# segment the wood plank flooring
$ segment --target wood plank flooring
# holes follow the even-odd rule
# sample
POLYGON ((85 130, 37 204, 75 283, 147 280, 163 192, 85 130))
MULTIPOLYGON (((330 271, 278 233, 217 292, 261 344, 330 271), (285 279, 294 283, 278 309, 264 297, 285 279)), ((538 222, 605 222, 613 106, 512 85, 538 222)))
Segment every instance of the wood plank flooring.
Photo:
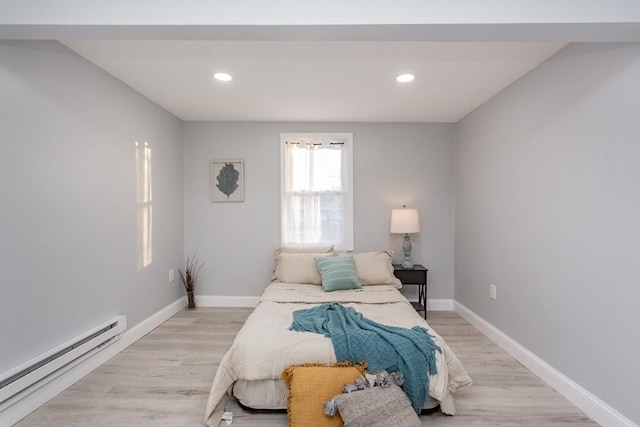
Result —
MULTIPOLYGON (((193 311, 182 311, 175 316, 18 423, 18 427, 152 426, 157 427, 202 426, 207 397, 218 364, 251 310, 243 308, 199 308, 193 311)), ((587 416, 494 344, 454 312, 429 312, 428 322, 451 346, 465 366, 475 384, 456 393, 457 416, 445 416, 438 412, 421 417, 423 425, 432 427, 465 426, 598 426, 587 416)), ((227 409, 234 412, 233 426, 287 426, 286 414, 248 414, 231 401, 227 409)))

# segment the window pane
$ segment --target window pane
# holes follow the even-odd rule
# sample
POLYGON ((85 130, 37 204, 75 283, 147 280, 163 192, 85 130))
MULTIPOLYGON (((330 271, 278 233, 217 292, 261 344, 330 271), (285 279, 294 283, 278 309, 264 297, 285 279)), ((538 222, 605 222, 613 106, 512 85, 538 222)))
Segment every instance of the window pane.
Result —
POLYGON ((309 193, 307 194, 291 194, 289 198, 290 215, 288 215, 285 226, 288 230, 287 239, 289 244, 307 244, 345 241, 346 234, 345 221, 345 198, 343 194, 309 193))
POLYGON ((313 159, 313 182, 311 188, 312 191, 341 191, 342 187, 342 172, 341 150, 335 149, 324 148, 317 150, 313 150, 312 161, 313 159))
POLYGON ((311 161, 311 150, 294 147, 289 147, 289 167, 290 175, 288 183, 287 182, 289 191, 309 191, 310 189, 311 178, 310 173, 311 161))
POLYGON ((340 149, 320 148, 313 149, 290 147, 290 169, 291 177, 288 183, 289 191, 342 191, 342 153, 340 149))
POLYGON ((322 222, 322 242, 342 242, 346 241, 346 227, 345 220, 346 216, 345 209, 345 198, 343 194, 333 195, 324 194, 319 196, 320 202, 320 215, 322 222))

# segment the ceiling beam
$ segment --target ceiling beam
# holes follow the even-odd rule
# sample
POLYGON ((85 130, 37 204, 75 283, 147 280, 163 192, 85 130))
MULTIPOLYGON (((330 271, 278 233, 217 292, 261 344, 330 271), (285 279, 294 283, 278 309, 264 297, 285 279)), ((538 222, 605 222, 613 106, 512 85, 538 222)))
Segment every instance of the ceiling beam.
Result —
POLYGON ((255 40, 350 40, 429 41, 602 42, 640 41, 640 0, 446 0, 319 0, 313 1, 295 0, 180 0, 0 0, 0 39, 51 39, 55 40, 92 39, 255 40))

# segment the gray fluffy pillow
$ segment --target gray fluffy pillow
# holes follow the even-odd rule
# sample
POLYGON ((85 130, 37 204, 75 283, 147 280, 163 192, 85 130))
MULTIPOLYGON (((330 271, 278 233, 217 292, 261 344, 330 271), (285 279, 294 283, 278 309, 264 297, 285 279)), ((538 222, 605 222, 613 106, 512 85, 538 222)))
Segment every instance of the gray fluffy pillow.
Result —
POLYGON ((388 387, 370 387, 363 390, 337 395, 333 397, 345 427, 386 427, 390 426, 405 427, 422 427, 422 423, 413 409, 409 400, 403 391, 396 384, 388 387))

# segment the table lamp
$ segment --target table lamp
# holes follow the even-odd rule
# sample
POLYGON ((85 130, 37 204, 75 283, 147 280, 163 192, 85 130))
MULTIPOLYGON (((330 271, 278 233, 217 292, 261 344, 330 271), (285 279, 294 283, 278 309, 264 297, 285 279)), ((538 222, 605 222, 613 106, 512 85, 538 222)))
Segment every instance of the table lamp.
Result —
POLYGON ((403 204, 403 209, 392 209, 391 218, 390 233, 404 234, 404 241, 402 245, 404 253, 404 260, 401 265, 404 269, 413 269, 414 265, 410 260, 410 254, 412 247, 409 234, 412 233, 418 233, 420 230, 418 213, 418 209, 407 209, 403 204))

